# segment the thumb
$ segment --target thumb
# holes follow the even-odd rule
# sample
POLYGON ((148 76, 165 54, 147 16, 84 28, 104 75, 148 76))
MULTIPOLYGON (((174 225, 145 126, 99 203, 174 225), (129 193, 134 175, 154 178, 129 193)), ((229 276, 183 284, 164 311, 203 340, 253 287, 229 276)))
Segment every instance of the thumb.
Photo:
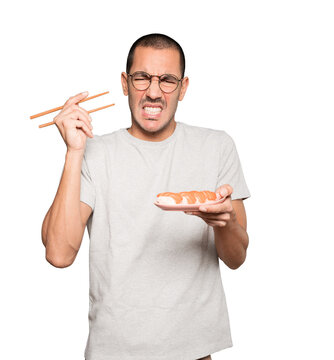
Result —
POLYGON ((229 196, 233 193, 233 188, 228 184, 224 184, 218 188, 216 192, 221 198, 229 196))
POLYGON ((87 91, 80 93, 72 97, 70 97, 66 103, 68 104, 66 105, 70 105, 75 104, 82 100, 88 96, 88 91, 87 91))

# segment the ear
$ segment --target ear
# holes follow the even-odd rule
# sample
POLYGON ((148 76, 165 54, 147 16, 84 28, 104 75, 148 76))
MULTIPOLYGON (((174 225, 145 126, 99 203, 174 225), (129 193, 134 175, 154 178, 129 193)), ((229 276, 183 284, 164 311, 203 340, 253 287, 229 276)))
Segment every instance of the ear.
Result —
POLYGON ((128 84, 127 79, 128 77, 126 73, 124 72, 122 72, 121 76, 121 80, 123 92, 123 93, 126 97, 128 94, 128 84))
POLYGON ((184 98, 187 88, 189 84, 189 79, 190 78, 186 77, 182 80, 181 85, 181 90, 179 96, 179 101, 182 101, 183 97, 184 98))

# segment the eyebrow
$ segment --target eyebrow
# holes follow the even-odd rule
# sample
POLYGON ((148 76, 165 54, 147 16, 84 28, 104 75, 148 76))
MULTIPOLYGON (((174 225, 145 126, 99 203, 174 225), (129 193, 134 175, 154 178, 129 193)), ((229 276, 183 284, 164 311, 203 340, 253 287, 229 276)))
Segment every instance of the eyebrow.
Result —
MULTIPOLYGON (((157 75, 157 76, 166 75, 172 75, 179 79, 180 78, 180 79, 182 78, 180 75, 180 77, 176 75, 172 73, 166 72, 162 73, 161 75, 157 75)), ((151 74, 146 71, 142 70, 139 70, 134 72, 133 71, 133 75, 135 73, 142 72, 146 73, 152 76, 152 75, 156 75, 155 74, 151 74)))

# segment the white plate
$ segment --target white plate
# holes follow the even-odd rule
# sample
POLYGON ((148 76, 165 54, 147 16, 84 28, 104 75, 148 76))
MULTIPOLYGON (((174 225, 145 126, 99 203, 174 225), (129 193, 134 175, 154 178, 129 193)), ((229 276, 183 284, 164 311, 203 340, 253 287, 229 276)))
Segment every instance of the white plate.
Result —
POLYGON ((218 200, 212 201, 210 201, 205 203, 197 204, 160 204, 156 202, 154 202, 155 205, 164 210, 171 211, 186 211, 199 210, 200 205, 201 206, 207 206, 222 203, 225 199, 227 197, 224 197, 218 200))

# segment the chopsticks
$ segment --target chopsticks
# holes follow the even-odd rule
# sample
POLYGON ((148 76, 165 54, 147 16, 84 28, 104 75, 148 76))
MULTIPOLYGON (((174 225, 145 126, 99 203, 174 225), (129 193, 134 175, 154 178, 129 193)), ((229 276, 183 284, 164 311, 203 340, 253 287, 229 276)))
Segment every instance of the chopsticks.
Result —
MULTIPOLYGON (((37 114, 35 115, 30 116, 30 119, 33 119, 59 110, 63 109, 64 106, 61 106, 54 108, 37 114)), ((77 104, 95 98, 109 93, 109 91, 95 95, 91 96, 78 102, 77 104)), ((110 107, 116 105, 114 104, 115 103, 111 104, 94 109, 88 111, 86 112, 91 113, 110 107)), ((39 128, 45 127, 56 123, 53 121, 51 122, 50 122, 39 125, 39 128)))

